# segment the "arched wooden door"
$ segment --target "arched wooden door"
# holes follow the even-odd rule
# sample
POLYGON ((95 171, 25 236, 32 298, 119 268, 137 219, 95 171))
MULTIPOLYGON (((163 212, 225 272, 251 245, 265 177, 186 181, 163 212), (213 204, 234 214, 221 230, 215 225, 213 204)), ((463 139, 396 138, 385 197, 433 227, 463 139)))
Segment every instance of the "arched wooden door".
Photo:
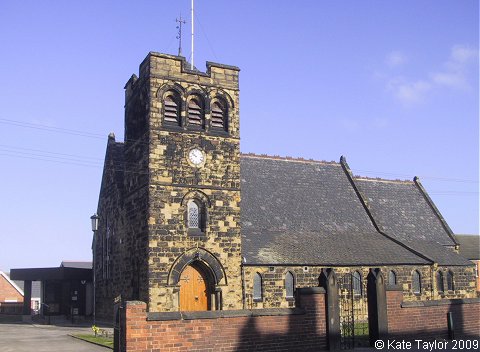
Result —
POLYGON ((180 311, 201 311, 210 310, 210 300, 209 287, 206 276, 201 269, 197 268, 196 266, 188 265, 181 274, 180 279, 180 311))

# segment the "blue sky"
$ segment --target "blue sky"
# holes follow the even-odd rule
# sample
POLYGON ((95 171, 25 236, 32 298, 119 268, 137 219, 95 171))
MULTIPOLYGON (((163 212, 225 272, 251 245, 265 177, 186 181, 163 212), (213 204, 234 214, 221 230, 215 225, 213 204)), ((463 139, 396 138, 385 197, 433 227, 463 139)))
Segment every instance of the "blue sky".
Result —
MULTIPOLYGON (((411 179, 418 176, 455 233, 478 233, 479 107, 479 6, 477 0, 387 1, 242 1, 196 0, 195 66, 204 71, 206 60, 239 66, 241 95, 241 151, 337 161, 343 154, 356 175, 394 179, 411 179)), ((89 219, 96 209, 108 132, 115 132, 118 141, 123 139, 124 85, 149 51, 177 54, 175 19, 181 13, 188 21, 183 34, 184 56, 190 57, 190 0, 168 1, 24 1, 2 0, 0 4, 0 166, 0 209, 2 228, 0 239, 0 270, 22 267, 58 266, 62 260, 90 260, 92 236, 89 219)))

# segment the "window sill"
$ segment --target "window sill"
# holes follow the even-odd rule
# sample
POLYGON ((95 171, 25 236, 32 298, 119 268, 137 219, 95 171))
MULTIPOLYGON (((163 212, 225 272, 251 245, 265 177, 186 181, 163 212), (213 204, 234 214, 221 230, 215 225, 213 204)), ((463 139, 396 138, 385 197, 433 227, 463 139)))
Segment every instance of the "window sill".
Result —
POLYGON ((253 302, 261 302, 264 300, 261 298, 253 298, 253 302))
POLYGON ((211 135, 220 136, 229 136, 229 133, 226 131, 222 129, 210 128, 209 132, 210 132, 211 135))
POLYGON ((194 131, 205 132, 205 127, 197 125, 190 124, 186 126, 187 130, 190 131, 194 131))
POLYGON ((172 122, 173 123, 168 122, 164 122, 162 125, 164 128, 169 130, 176 131, 182 131, 184 130, 182 126, 172 122))
POLYGON ((290 301, 295 301, 295 297, 291 296, 292 297, 288 297, 284 298, 287 300, 285 301, 292 302, 290 301))
POLYGON ((206 236, 205 232, 200 229, 195 229, 191 228, 187 230, 187 232, 188 236, 197 237, 204 237, 206 236))

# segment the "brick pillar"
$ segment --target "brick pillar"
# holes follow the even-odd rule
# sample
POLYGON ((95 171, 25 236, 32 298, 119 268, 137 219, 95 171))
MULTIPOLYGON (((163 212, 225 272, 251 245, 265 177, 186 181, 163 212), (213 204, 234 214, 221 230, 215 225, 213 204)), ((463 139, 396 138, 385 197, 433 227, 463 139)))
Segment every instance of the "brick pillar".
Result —
POLYGON ((304 337, 303 343, 307 346, 311 343, 312 350, 324 350, 327 344, 327 340, 326 336, 327 332, 327 321, 325 289, 321 287, 309 287, 305 288, 300 288, 296 290, 298 306, 305 310, 305 316, 301 317, 305 324, 302 333, 304 337), (306 341, 313 338, 313 340, 309 342, 306 341))
POLYGON ((388 331, 389 335, 394 337, 399 335, 398 334, 403 334, 403 330, 401 328, 401 323, 403 320, 402 310, 401 305, 403 301, 403 289, 401 285, 390 286, 389 284, 386 291, 387 303, 387 309, 388 331))
POLYGON ((31 316, 31 302, 32 286, 32 282, 31 280, 27 280, 25 281, 24 282, 24 294, 23 309, 22 314, 25 316, 31 316))
POLYGON ((127 301, 122 304, 123 309, 120 312, 120 338, 121 342, 118 350, 122 352, 146 351, 147 349, 146 332, 145 327, 147 323, 146 303, 139 301, 127 301))

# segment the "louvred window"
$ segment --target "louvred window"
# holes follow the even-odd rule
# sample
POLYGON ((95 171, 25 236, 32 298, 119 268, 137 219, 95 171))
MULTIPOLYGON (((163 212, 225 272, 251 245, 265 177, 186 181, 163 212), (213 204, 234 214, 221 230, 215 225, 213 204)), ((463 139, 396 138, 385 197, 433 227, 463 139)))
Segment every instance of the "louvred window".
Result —
POLYGON ((164 103, 164 121, 170 123, 174 123, 180 125, 180 108, 179 99, 174 95, 169 95, 165 98, 164 103))
POLYGON ((195 98, 193 98, 189 101, 188 106, 188 121, 190 125, 194 125, 203 127, 204 123, 204 113, 202 104, 195 98))
POLYGON ((217 101, 219 102, 215 102, 212 104, 211 115, 211 122, 212 128, 215 128, 222 129, 226 130, 226 109, 225 104, 222 104, 224 103, 217 101))

